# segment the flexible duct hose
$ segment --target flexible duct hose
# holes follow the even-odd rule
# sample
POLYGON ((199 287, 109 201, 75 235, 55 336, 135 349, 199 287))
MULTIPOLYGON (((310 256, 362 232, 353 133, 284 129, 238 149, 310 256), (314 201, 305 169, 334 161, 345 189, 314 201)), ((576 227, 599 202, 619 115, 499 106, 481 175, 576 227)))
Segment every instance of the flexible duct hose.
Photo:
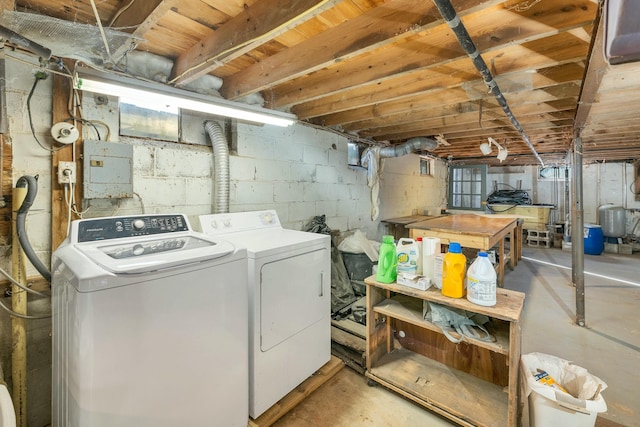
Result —
POLYGON ((205 121, 205 129, 212 143, 214 159, 215 189, 215 200, 214 213, 229 213, 229 188, 230 184, 229 159, 229 154, 228 145, 222 129, 218 123, 211 121, 205 121))
POLYGON ((17 233, 20 245, 25 253, 27 257, 39 273, 49 282, 51 282, 51 273, 38 258, 29 241, 26 230, 26 217, 28 212, 34 201, 37 194, 37 177, 27 176, 23 176, 16 182, 16 188, 20 188, 27 187, 27 194, 17 213, 16 222, 17 233))
POLYGON ((380 157, 386 158, 391 157, 399 157, 421 150, 431 151, 436 148, 438 144, 436 140, 425 137, 414 137, 401 144, 380 149, 380 157))

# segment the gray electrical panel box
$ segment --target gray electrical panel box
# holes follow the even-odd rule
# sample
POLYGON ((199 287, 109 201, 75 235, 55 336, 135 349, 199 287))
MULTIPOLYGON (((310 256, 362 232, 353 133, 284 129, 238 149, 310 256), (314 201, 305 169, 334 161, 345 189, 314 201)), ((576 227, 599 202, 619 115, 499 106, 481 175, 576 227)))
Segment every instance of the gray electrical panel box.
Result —
POLYGON ((84 157, 83 166, 83 197, 87 199, 108 198, 133 198, 133 146, 126 144, 105 142, 103 141, 83 140, 84 157))

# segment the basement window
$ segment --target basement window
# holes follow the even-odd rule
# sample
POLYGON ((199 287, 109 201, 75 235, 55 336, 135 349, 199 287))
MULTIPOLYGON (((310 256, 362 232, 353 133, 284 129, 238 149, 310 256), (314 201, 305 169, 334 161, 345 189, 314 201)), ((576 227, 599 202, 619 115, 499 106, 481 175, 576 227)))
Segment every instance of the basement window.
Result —
POLYGON ((352 141, 347 141, 347 148, 348 166, 355 166, 362 167, 361 160, 361 148, 360 144, 352 141))
POLYGON ((168 141, 179 142, 179 134, 180 109, 174 106, 150 105, 131 99, 120 97, 119 102, 120 124, 120 135, 135 137, 149 138, 168 141))
POLYGON ((486 199, 486 185, 487 165, 461 165, 459 166, 450 166, 449 171, 449 195, 448 193, 449 208, 463 210, 483 210, 482 202, 486 199))
POLYGON ((435 165, 435 159, 427 157, 421 157, 420 160, 420 175, 423 176, 432 176, 434 175, 435 165))

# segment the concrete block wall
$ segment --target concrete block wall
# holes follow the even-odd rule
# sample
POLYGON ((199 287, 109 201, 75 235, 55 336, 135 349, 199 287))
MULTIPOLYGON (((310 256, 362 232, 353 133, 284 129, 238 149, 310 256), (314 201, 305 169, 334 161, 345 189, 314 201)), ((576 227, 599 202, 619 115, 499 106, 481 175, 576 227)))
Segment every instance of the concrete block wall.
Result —
POLYGON ((433 175, 420 175, 420 156, 413 154, 395 158, 386 158, 382 160, 382 174, 380 184, 380 219, 391 218, 415 214, 436 215, 447 206, 447 177, 448 169, 446 163, 440 160, 435 160, 433 175))
MULTIPOLYGON (((51 220, 51 155, 49 151, 40 147, 31 133, 27 107, 27 97, 33 86, 36 67, 31 67, 15 60, 6 59, 6 106, 8 117, 8 127, 13 156, 13 168, 11 173, 14 184, 23 175, 38 176, 38 193, 26 221, 28 238, 38 257, 48 266, 50 262, 51 220)), ((27 400, 28 404, 27 425, 39 427, 50 424, 51 386, 51 343, 50 339, 51 323, 49 318, 38 320, 26 320, 27 352, 27 400)), ((52 77, 40 80, 35 89, 30 103, 33 126, 38 139, 43 146, 49 147, 53 144, 50 132, 52 116, 52 77)), ((0 361, 6 382, 11 385, 11 319, 3 310, 0 314, 0 361)), ((29 297, 28 310, 29 315, 41 315, 50 313, 50 303, 48 299, 29 297)), ((11 271, 11 250, 10 241, 3 240, 0 249, 0 265, 7 271, 11 271)), ((27 276, 37 276, 36 271, 27 261, 27 276)), ((34 60, 17 52, 9 54, 21 60, 34 60)), ((11 298, 1 298, 6 305, 11 305, 11 298)))
MULTIPOLYGON (((239 124, 234 130, 234 151, 230 157, 231 178, 230 211, 276 209, 285 228, 301 229, 316 215, 326 215, 327 223, 332 229, 345 231, 359 228, 372 239, 380 239, 379 223, 370 217, 370 191, 367 186, 366 169, 347 167, 347 139, 336 134, 299 125, 288 128, 239 124)), ((196 114, 187 114, 182 117, 181 144, 118 136, 119 115, 116 99, 83 94, 84 119, 100 121, 96 125, 102 139, 107 139, 107 125, 110 131, 108 141, 133 145, 133 189, 136 196, 127 200, 83 200, 84 218, 141 213, 181 212, 189 215, 192 225, 199 226, 196 216, 212 212, 214 189, 213 154, 202 124, 207 117, 196 114)), ((33 83, 33 72, 38 69, 36 60, 25 56, 20 58, 32 62, 33 66, 7 59, 7 108, 9 115, 9 131, 13 146, 13 182, 24 174, 39 175, 39 193, 26 221, 31 244, 45 264, 50 265, 51 247, 51 152, 39 147, 31 134, 25 101, 33 83)), ((28 322, 28 425, 38 427, 50 424, 51 346, 51 322, 47 319, 28 322)), ((52 80, 39 81, 31 103, 33 123, 38 138, 46 147, 53 143, 50 133, 52 122, 52 80)), ((429 199, 431 192, 425 190, 422 176, 399 171, 395 175, 404 175, 401 179, 388 177, 384 194, 394 194, 393 185, 401 185, 407 189, 406 208, 413 208, 417 200, 429 199), (413 199, 408 193, 415 190, 421 194, 413 199), (413 180, 421 181, 419 185, 412 185, 413 180)), ((0 361, 7 381, 11 383, 11 366, 10 318, 0 313, 0 361)), ((34 314, 51 312, 48 299, 29 302, 29 311, 34 314)), ((7 269, 10 264, 10 241, 4 241, 0 258, 0 265, 7 269)), ((83 126, 83 138, 99 139, 93 127, 83 126)), ((407 212, 398 202, 393 202, 391 212, 407 212)), ((28 275, 34 276, 38 273, 29 265, 28 275)), ((388 204, 381 194, 383 208, 388 204)))
POLYGON ((375 222, 370 219, 370 199, 366 179, 366 169, 347 167, 347 141, 344 137, 312 128, 299 125, 284 129, 267 126, 262 127, 239 124, 237 130, 237 153, 230 158, 231 181, 230 208, 231 212, 260 209, 275 209, 284 227, 301 230, 316 215, 325 215, 327 224, 331 229, 345 231, 360 228, 373 238, 375 233, 375 222))
MULTIPOLYGON (((231 212, 267 209, 275 209, 284 227, 300 230, 316 215, 326 215, 327 224, 334 230, 349 230, 362 227, 375 233, 376 226, 369 216, 369 193, 364 169, 347 167, 347 139, 332 133, 300 125, 285 128, 237 123, 232 133, 235 137, 230 155, 230 194, 229 207, 231 212)), ((88 216, 113 215, 116 210, 120 214, 139 213, 142 203, 147 213, 174 211, 187 213, 194 227, 198 227, 197 215, 213 212, 214 198, 214 161, 209 139, 204 130, 204 121, 211 119, 198 114, 185 113, 182 120, 182 144, 122 137, 112 130, 112 141, 134 145, 134 192, 138 195, 133 199, 123 199, 114 207, 114 201, 92 200, 88 216)), ((89 96, 83 100, 87 119, 92 114, 117 125, 117 120, 107 117, 108 112, 117 112, 117 99, 111 97, 106 105, 96 105, 93 98, 89 96)), ((88 138, 93 130, 86 129, 88 138)))
MULTIPOLYGON (((622 162, 612 162, 583 165, 583 206, 585 223, 599 223, 598 212, 599 207, 606 204, 614 204, 626 208, 626 233, 632 233, 637 220, 640 216, 640 201, 636 200, 633 192, 634 168, 632 163, 622 162)), ((488 173, 488 192, 493 191, 490 183, 494 181, 512 186, 516 189, 519 181, 523 190, 528 190, 534 204, 557 204, 555 215, 555 222, 563 222, 562 211, 570 213, 571 206, 565 209, 564 204, 565 183, 562 179, 556 183, 552 180, 537 180, 537 166, 524 166, 521 172, 504 174, 498 173, 488 173)), ((640 225, 635 230, 635 235, 640 238, 640 225)), ((500 189, 509 187, 499 187, 500 189)))

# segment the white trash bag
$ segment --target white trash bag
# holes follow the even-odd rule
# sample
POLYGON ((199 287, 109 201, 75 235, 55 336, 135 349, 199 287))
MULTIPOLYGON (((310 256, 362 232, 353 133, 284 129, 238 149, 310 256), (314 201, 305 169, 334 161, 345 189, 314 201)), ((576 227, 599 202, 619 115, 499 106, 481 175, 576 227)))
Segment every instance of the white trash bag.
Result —
POLYGON ((601 393, 607 388, 607 384, 596 376, 589 373, 586 369, 558 357, 541 353, 531 353, 521 356, 521 370, 522 378, 526 380, 522 384, 523 391, 522 398, 529 397, 529 406, 530 420, 537 419, 530 426, 556 425, 593 426, 598 413, 607 411, 607 407, 601 393), (552 377, 556 384, 546 385, 544 380, 537 380, 535 376, 547 378, 552 377), (548 400, 530 398, 531 392, 548 400), (531 417, 532 412, 537 415, 531 417), (557 424, 562 420, 563 424, 557 424))
POLYGON ((368 240, 365 234, 361 230, 357 229, 354 231, 345 233, 346 235, 338 245, 338 249, 342 252, 356 253, 365 253, 373 263, 378 262, 380 243, 368 240))

